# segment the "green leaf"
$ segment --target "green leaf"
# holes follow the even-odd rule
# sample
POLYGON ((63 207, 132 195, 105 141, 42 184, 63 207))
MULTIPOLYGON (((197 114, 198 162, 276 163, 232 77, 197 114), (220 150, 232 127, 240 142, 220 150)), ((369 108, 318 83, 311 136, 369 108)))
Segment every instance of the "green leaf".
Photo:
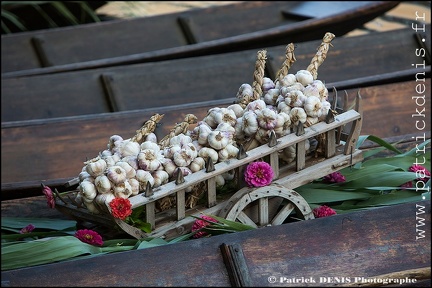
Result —
POLYGON ((360 135, 356 145, 357 150, 363 144, 365 140, 369 140, 376 143, 385 148, 398 154, 402 154, 402 152, 391 144, 384 140, 376 136, 372 135, 360 135))
POLYGON ((87 254, 99 254, 120 251, 130 250, 130 247, 125 247, 121 246, 117 247, 105 247, 105 248, 93 246, 83 242, 73 236, 62 236, 64 237, 48 238, 28 242, 24 242, 4 247, 2 246, 1 256, 2 270, 16 269, 18 268, 44 264, 70 259, 77 256, 87 254))
POLYGON ((50 2, 54 8, 58 10, 63 17, 68 20, 71 24, 76 25, 80 24, 79 23, 79 22, 76 18, 69 10, 61 1, 54 1, 50 2))
POLYGON ((153 238, 152 240, 146 241, 142 241, 142 242, 138 247, 137 249, 142 249, 154 247, 168 244, 170 242, 165 241, 164 239, 158 238, 153 238))
POLYGON ((63 230, 72 230, 76 229, 76 221, 71 220, 67 220, 46 218, 17 217, 2 217, 1 225, 2 229, 11 228, 16 229, 20 229, 25 227, 30 224, 33 224, 35 227, 35 229, 47 229, 60 231, 63 230))
POLYGON ((364 192, 358 192, 342 191, 332 190, 331 188, 327 189, 319 189, 299 187, 295 191, 301 195, 309 204, 322 204, 349 200, 356 199, 364 199, 372 196, 373 194, 366 191, 364 192))

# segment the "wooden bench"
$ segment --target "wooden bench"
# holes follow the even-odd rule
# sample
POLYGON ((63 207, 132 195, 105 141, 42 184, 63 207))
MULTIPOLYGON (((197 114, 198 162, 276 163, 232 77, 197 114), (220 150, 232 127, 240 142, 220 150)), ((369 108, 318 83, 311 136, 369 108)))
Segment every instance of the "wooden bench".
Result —
MULTIPOLYGON (((257 50, 244 50, 246 51, 157 62, 61 73, 48 75, 2 79, 1 91, 2 95, 2 122, 73 116, 170 106, 181 104, 232 98, 242 83, 252 83, 257 50)), ((407 80, 411 79, 412 71, 412 63, 418 63, 420 57, 416 56, 415 51, 421 47, 417 40, 415 32, 411 29, 404 29, 394 31, 368 34, 363 36, 334 38, 325 62, 320 66, 318 79, 330 83, 365 77, 380 79, 384 73, 398 73, 407 80)), ((289 70, 293 73, 307 67, 315 54, 321 40, 298 43, 294 52, 297 60, 289 70)), ((266 73, 272 80, 285 59, 286 45, 267 48, 266 73)))
POLYGON ((109 21, 62 28, 20 33, 2 36, 2 77, 10 77, 26 75, 93 68, 197 56, 259 48, 286 44, 287 39, 293 42, 298 42, 319 39, 328 31, 341 36, 399 5, 399 1, 363 2, 354 2, 329 7, 329 3, 296 1, 292 2, 245 2, 215 7, 196 9, 183 12, 131 19, 109 21))

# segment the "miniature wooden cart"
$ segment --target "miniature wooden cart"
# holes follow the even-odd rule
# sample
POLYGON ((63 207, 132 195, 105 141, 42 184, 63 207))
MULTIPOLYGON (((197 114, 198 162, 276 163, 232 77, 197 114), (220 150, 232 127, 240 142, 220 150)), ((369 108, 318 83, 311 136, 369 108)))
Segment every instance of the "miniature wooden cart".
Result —
POLYGON ((152 228, 152 233, 146 233, 110 215, 96 215, 65 201, 57 201, 56 206, 60 211, 69 215, 78 220, 83 220, 93 222, 112 227, 116 223, 127 233, 139 239, 147 237, 161 237, 169 239, 188 233, 195 218, 189 215, 199 216, 203 214, 220 216, 233 221, 238 221, 256 227, 283 224, 293 212, 297 218, 306 220, 314 218, 311 208, 302 196, 295 192, 295 188, 336 171, 354 164, 362 160, 362 151, 355 148, 361 130, 362 118, 361 98, 359 93, 356 99, 356 107, 333 117, 328 117, 327 121, 318 123, 307 128, 301 129, 278 139, 272 134, 268 143, 245 152, 241 148, 236 159, 232 159, 212 165, 212 161, 202 170, 183 177, 181 172, 178 178, 153 190, 150 188, 137 195, 129 198, 133 209, 145 205, 145 222, 150 223, 152 228), (235 171, 240 184, 244 168, 250 163, 260 159, 265 159, 272 166, 274 173, 274 178, 271 185, 257 188, 247 187, 241 183, 237 192, 218 199, 216 191, 216 176, 229 171, 235 171), (191 209, 185 209, 185 189, 203 182, 207 184, 205 205, 199 205, 191 209), (325 141, 325 148, 321 156, 306 155, 304 142, 310 137, 322 136, 325 141), (278 151, 292 145, 296 145, 297 155, 294 163, 280 166, 278 151), (175 195, 176 203, 175 208, 157 213, 155 211, 155 201, 171 195, 175 195), (347 134, 342 131, 349 129, 347 134), (340 141, 345 136, 346 140, 340 141))
MULTIPOLYGON (((147 184, 147 188, 141 187, 137 195, 128 197, 133 209, 144 206, 145 216, 144 222, 149 223, 151 227, 151 233, 146 233, 111 215, 110 206, 104 201, 97 214, 93 214, 77 205, 72 205, 74 201, 70 196, 71 204, 58 196, 56 208, 76 219, 94 222, 110 227, 116 224, 129 234, 139 239, 149 237, 161 237, 168 239, 190 232, 195 218, 190 215, 198 217, 203 214, 216 215, 232 221, 237 221, 256 227, 285 224, 294 212, 296 219, 314 219, 313 212, 303 197, 293 190, 298 187, 336 171, 354 164, 362 160, 362 152, 355 147, 362 127, 362 112, 361 97, 359 93, 356 98, 355 109, 348 109, 348 95, 344 100, 344 108, 337 112, 337 96, 334 88, 335 94, 330 109, 320 116, 326 116, 325 120, 304 126, 302 121, 297 121, 295 125, 289 124, 290 131, 277 137, 273 128, 266 130, 266 135, 255 149, 250 146, 245 150, 242 141, 236 144, 239 150, 235 158, 229 158, 224 161, 214 161, 207 158, 205 168, 185 176, 178 169, 176 179, 160 185, 147 184), (267 162, 272 168, 274 175, 270 185, 257 188, 246 186, 244 179, 244 169, 251 163, 258 160, 267 162), (229 190, 234 193, 217 193, 217 178, 226 173, 234 173, 235 188, 229 190), (197 195, 206 195, 204 203, 191 205, 185 200, 193 188, 201 190, 197 195), (281 161, 279 152, 295 146, 296 153, 295 162, 281 161), (306 153, 306 142, 313 138, 319 142, 313 156, 306 153), (173 198, 173 206, 170 202, 169 209, 155 209, 160 200, 173 198)), ((243 84, 237 95, 239 105, 244 109, 250 103, 263 97, 266 50, 257 52, 253 88, 249 86, 250 93, 244 94, 243 84)), ((316 55, 307 69, 299 72, 307 72, 310 78, 317 79, 317 70, 324 60, 334 34, 326 33, 316 55)), ((140 143, 148 132, 156 130, 161 115, 156 114, 129 140, 140 143)), ((286 59, 278 73, 277 80, 283 82, 294 60, 294 43, 287 45, 286 59)), ((159 146, 166 147, 166 139, 170 140, 173 135, 184 134, 190 124, 194 122, 186 120, 159 142, 159 146)), ((299 80, 302 76, 292 75, 303 88, 305 82, 299 80)))

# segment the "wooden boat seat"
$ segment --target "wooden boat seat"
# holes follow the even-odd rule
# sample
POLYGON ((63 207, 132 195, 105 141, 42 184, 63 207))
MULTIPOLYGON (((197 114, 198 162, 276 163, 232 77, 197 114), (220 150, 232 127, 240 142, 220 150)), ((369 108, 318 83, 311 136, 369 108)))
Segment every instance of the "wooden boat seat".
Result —
MULTIPOLYGON (((169 130, 177 123, 183 121, 185 115, 191 113, 196 115, 198 119, 203 119, 209 109, 215 107, 226 107, 234 101, 234 97, 219 100, 179 105, 118 112, 57 118, 2 123, 1 166, 2 189, 1 194, 3 200, 40 195, 40 182, 59 188, 70 179, 77 177, 83 166, 83 162, 96 156, 106 147, 109 137, 115 134, 120 135, 124 138, 129 138, 155 113, 164 114, 161 124, 156 131, 159 139, 168 134, 169 130)), ((412 116, 418 107, 414 100, 410 101, 416 90, 415 74, 411 74, 411 80, 383 85, 369 85, 359 82, 355 85, 349 83, 353 88, 346 90, 349 96, 348 104, 359 92, 363 100, 363 114, 362 135, 373 135, 384 138, 415 134, 415 120, 412 116)), ((343 82, 334 85, 339 89, 338 98, 338 103, 343 103, 343 82)), ((426 91, 430 91, 431 87, 430 74, 429 70, 429 77, 425 79, 426 91)), ((424 132, 430 137, 430 131, 420 131, 413 136, 422 136, 424 132)), ((430 97, 426 97, 425 107, 430 107, 431 101, 430 97)), ((425 117, 426 127, 431 127, 430 117, 425 117)), ((406 136, 411 140, 411 136, 406 136)))
MULTIPOLYGON (((313 2, 315 16, 311 14, 310 8, 305 10, 303 1, 282 1, 272 2, 246 1, 239 3, 208 8, 197 9, 176 13, 122 20, 115 20, 98 23, 29 32, 16 33, 11 35, 2 35, 2 60, 2 74, 45 67, 52 67, 85 62, 91 62, 103 59, 108 62, 117 57, 134 57, 144 55, 154 60, 158 59, 158 55, 150 52, 166 53, 165 49, 175 49, 168 53, 167 58, 192 57, 236 50, 252 49, 263 44, 275 46, 283 44, 289 36, 296 42, 320 39, 325 32, 316 28, 329 29, 338 37, 377 17, 397 5, 398 1, 380 3, 370 2, 354 2, 334 10, 332 15, 324 14, 319 11, 328 11, 322 7, 327 3, 313 2), (189 49, 190 44, 208 43, 196 48, 199 52, 189 49), (356 20, 347 11, 363 17, 356 20)), ((119 60, 124 63, 132 61, 129 59, 119 60)))
MULTIPOLYGON (((27 77, 2 79, 1 91, 2 95, 2 122, 73 116, 152 108, 223 99, 233 98, 242 83, 252 83, 257 50, 245 50, 245 51, 189 58, 80 71, 27 77)), ((364 77, 374 77, 379 80, 379 75, 387 73, 405 73, 406 80, 412 79, 411 64, 419 62, 414 50, 420 47, 412 28, 403 29, 354 37, 342 37, 334 39, 326 60, 319 68, 318 79, 331 83, 364 77)), ((293 73, 308 66, 321 42, 317 40, 298 44, 295 53, 297 60, 290 69, 293 73)), ((285 59, 285 45, 267 48, 266 73, 272 80, 285 59)))

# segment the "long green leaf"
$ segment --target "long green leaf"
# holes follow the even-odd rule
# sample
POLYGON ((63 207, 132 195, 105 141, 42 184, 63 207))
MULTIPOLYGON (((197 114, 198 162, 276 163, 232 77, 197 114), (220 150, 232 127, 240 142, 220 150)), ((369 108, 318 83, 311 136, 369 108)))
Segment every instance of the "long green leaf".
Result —
POLYGON ((401 154, 402 152, 391 144, 384 140, 376 136, 372 135, 360 135, 356 145, 358 149, 363 144, 365 140, 369 140, 378 144, 383 147, 387 148, 389 150, 394 152, 398 154, 401 154))
POLYGON ((4 11, 2 8, 1 12, 1 16, 9 20, 10 21, 18 28, 22 31, 27 31, 27 29, 23 23, 23 22, 18 16, 11 12, 7 11, 4 11))
POLYGON ((29 224, 33 224, 36 229, 45 229, 56 230, 60 231, 61 230, 76 229, 76 221, 70 220, 57 219, 45 218, 20 217, 19 217, 2 217, 1 221, 1 225, 2 229, 5 228, 9 228, 20 229, 27 226, 29 224))
POLYGON ((69 10, 61 1, 52 1, 51 3, 53 7, 57 9, 64 18, 68 20, 71 24, 76 25, 80 24, 79 23, 79 22, 76 18, 69 10))
POLYGON ((98 254, 129 250, 132 248, 128 246, 104 247, 96 247, 82 242, 74 236, 62 236, 64 237, 49 238, 28 242, 19 243, 14 245, 10 245, 6 247, 2 247, 1 256, 2 270, 16 269, 18 268, 44 264, 70 259, 77 256, 87 254, 98 254))

